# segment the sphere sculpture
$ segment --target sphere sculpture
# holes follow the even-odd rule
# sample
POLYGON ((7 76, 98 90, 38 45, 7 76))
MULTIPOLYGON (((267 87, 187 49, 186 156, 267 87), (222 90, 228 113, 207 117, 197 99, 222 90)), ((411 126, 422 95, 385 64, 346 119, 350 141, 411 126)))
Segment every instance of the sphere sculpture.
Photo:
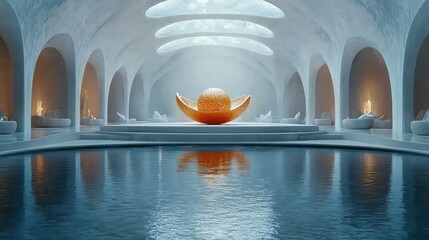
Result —
POLYGON ((243 95, 231 101, 229 95, 221 89, 215 88, 210 88, 203 92, 196 102, 179 95, 179 93, 176 94, 176 100, 179 107, 184 114, 191 119, 197 122, 212 125, 217 125, 226 123, 232 121, 241 116, 250 104, 250 95, 243 95))

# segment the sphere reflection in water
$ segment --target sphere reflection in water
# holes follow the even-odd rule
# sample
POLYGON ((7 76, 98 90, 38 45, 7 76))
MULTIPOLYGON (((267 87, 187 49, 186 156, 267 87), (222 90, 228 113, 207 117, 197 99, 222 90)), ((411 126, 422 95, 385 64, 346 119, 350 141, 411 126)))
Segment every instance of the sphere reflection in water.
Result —
POLYGON ((210 179, 216 179, 222 176, 228 175, 232 169, 235 163, 237 170, 248 170, 250 169, 247 157, 242 152, 235 150, 229 151, 190 151, 183 154, 178 160, 178 164, 177 171, 180 172, 186 171, 191 164, 196 163, 198 167, 198 173, 205 176, 210 179))

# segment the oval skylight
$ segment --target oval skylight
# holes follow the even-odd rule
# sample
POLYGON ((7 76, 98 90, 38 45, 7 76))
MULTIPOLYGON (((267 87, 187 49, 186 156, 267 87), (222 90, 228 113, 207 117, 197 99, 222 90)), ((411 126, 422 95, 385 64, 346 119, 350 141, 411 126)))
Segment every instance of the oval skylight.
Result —
POLYGON ((161 38, 169 37, 174 36, 186 34, 201 33, 225 33, 244 34, 251 35, 268 38, 273 37, 273 32, 267 28, 258 24, 246 21, 233 20, 219 19, 201 19, 197 20, 182 21, 174 23, 162 28, 155 33, 156 37, 161 38))
POLYGON ((146 16, 150 18, 157 18, 186 15, 207 15, 211 14, 242 15, 255 16, 271 18, 284 18, 284 13, 281 9, 270 3, 263 0, 168 0, 163 2, 159 3, 147 10, 146 16))
POLYGON ((159 48, 158 49, 158 53, 166 53, 186 48, 200 46, 213 46, 232 47, 241 49, 249 51, 268 56, 273 55, 273 51, 265 45, 259 42, 249 39, 245 38, 222 36, 199 36, 195 37, 183 38, 169 42, 159 48))

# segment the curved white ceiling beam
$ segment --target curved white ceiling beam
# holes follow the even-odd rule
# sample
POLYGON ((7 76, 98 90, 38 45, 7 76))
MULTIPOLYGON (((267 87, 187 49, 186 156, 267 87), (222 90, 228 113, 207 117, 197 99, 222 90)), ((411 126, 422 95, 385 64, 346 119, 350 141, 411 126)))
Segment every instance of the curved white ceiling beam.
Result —
POLYGON ((146 16, 149 18, 157 18, 188 15, 211 15, 215 14, 217 15, 221 14, 234 15, 243 15, 273 18, 283 18, 285 14, 281 9, 274 5, 263 0, 168 0, 157 4, 146 11, 146 16))
POLYGON ((166 53, 186 48, 200 46, 213 46, 230 47, 237 48, 260 54, 269 56, 273 55, 273 51, 265 45, 257 41, 246 38, 235 37, 223 36, 200 36, 196 37, 183 38, 171 41, 158 48, 158 53, 166 53))
POLYGON ((250 35, 267 38, 271 38, 274 36, 273 32, 269 29, 261 25, 251 22, 247 21, 224 19, 199 19, 195 20, 190 20, 177 22, 166 26, 157 31, 155 35, 158 38, 163 38, 180 35, 200 33, 217 33, 222 34, 226 33, 243 34, 250 35))

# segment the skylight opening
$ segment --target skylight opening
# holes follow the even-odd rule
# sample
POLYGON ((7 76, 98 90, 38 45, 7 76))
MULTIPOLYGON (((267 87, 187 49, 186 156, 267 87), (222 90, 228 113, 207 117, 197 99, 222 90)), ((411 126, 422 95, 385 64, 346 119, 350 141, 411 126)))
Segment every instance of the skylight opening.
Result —
POLYGON ((205 33, 233 34, 243 34, 250 35, 267 38, 270 38, 274 36, 273 32, 269 29, 265 27, 258 24, 246 21, 233 20, 221 19, 200 19, 198 20, 191 20, 178 22, 174 23, 162 28, 155 33, 156 37, 163 38, 186 34, 205 33))
POLYGON ((263 17, 272 18, 283 18, 285 14, 281 9, 274 5, 263 0, 169 0, 159 3, 147 10, 146 17, 151 18, 157 18, 177 16, 188 15, 242 15, 263 17))
POLYGON ((223 36, 200 36, 196 37, 183 38, 169 42, 159 48, 158 49, 158 53, 162 54, 187 48, 201 46, 213 46, 230 47, 237 48, 245 50, 263 55, 269 56, 273 55, 273 51, 265 45, 257 41, 246 38, 233 37, 223 36))

